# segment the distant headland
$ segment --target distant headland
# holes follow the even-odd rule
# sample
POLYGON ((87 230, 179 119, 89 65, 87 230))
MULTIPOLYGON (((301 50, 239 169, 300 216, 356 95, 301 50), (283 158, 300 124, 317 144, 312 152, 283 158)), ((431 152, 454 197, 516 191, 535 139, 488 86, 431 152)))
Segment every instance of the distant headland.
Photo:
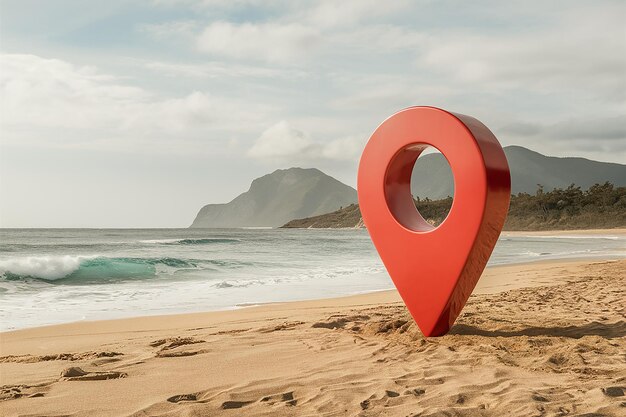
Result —
MULTIPOLYGON (((550 157, 519 146, 509 146, 504 148, 510 166, 512 182, 512 199, 505 230, 529 230, 626 227, 626 165, 594 161, 583 158, 563 157, 550 157)), ((252 181, 250 189, 226 204, 207 204, 201 209, 190 227, 195 228, 266 227, 362 227, 356 190, 315 168, 291 168, 275 171, 252 181)), ((445 217, 452 203, 453 189, 452 174, 442 154, 429 154, 421 158, 413 171, 412 192, 416 199, 416 205, 423 217, 434 224, 440 223, 445 217)))

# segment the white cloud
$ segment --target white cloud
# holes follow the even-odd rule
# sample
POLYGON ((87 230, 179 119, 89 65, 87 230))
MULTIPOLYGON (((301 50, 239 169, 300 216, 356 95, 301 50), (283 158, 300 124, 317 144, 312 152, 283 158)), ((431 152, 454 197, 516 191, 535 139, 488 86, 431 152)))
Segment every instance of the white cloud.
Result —
POLYGON ((391 2, 382 3, 378 0, 344 0, 339 2, 334 0, 319 0, 310 3, 311 7, 303 10, 298 17, 308 20, 313 25, 317 27, 344 27, 357 24, 364 21, 373 20, 379 22, 386 17, 394 15, 405 10, 410 6, 410 2, 405 0, 395 0, 391 2))
POLYGON ((285 121, 281 121, 265 130, 252 146, 247 153, 249 157, 270 162, 287 162, 292 163, 329 161, 354 161, 360 154, 365 143, 365 136, 348 136, 326 142, 316 142, 303 132, 292 127, 285 121))
POLYGON ((134 103, 140 103, 148 100, 148 95, 140 89, 122 84, 113 77, 100 73, 92 67, 77 67, 58 59, 46 59, 31 55, 13 55, 3 54, 0 58, 0 86, 2 93, 3 124, 19 126, 37 125, 41 127, 98 128, 115 122, 110 117, 112 108, 123 115, 126 108, 134 103), (107 107, 108 111, 103 111, 103 107, 107 107))
POLYGON ((343 160, 356 160, 362 152, 365 145, 366 139, 366 135, 356 135, 354 136, 348 136, 333 140, 321 146, 321 156, 327 159, 340 161, 343 160))
MULTIPOLYGON (((300 65, 309 63, 314 59, 326 58, 336 55, 353 54, 357 51, 372 54, 372 48, 380 48, 380 51, 404 49, 415 47, 424 38, 419 33, 388 23, 389 18, 405 10, 411 3, 406 1, 399 1, 380 7, 380 2, 373 0, 347 0, 342 2, 330 1, 317 1, 307 2, 297 7, 288 2, 281 6, 282 15, 269 21, 236 23, 225 21, 213 21, 197 36, 196 45, 199 51, 212 55, 245 60, 258 60, 278 64, 300 65)), ((238 7, 236 3, 230 5, 234 8, 238 7)))
POLYGON ((319 34, 311 28, 297 23, 280 24, 276 23, 266 23, 258 24, 250 23, 236 24, 228 22, 215 22, 210 24, 202 31, 197 40, 197 47, 202 52, 214 55, 236 58, 258 59, 270 62, 290 63, 301 60, 311 53, 311 50, 316 48, 320 40, 319 34))
MULTIPOLYGON (((125 84, 120 79, 102 73, 91 67, 79 67, 62 60, 46 59, 33 55, 15 55, 5 54, 0 57, 0 92, 1 126, 4 144, 38 144, 55 147, 115 148, 128 150, 157 151, 198 152, 211 137, 218 139, 216 132, 236 132, 257 131, 264 123, 268 107, 247 103, 241 103, 229 98, 216 97, 202 91, 194 91, 178 97, 165 97, 143 89, 125 84)), ((206 148, 212 152, 217 150, 206 148)))
POLYGON ((264 131, 254 144, 248 151, 248 156, 255 158, 262 159, 287 158, 299 155, 304 155, 312 151, 315 146, 313 142, 302 132, 293 128, 285 121, 280 121, 264 131))
POLYGON ((567 93, 573 90, 579 93, 615 100, 624 100, 626 91, 626 44, 624 36, 624 22, 626 18, 626 7, 619 5, 592 6, 560 11, 552 24, 526 31, 514 31, 507 33, 489 34, 476 31, 450 31, 441 36, 430 36, 416 61, 419 67, 447 75, 452 82, 502 91, 506 89, 530 89, 543 93, 562 92, 567 93))

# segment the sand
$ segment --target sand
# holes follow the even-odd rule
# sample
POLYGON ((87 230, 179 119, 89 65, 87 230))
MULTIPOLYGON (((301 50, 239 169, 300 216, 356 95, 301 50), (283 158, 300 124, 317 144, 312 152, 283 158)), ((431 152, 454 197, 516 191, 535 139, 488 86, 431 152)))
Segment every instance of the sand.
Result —
POLYGON ((540 263, 489 268, 448 336, 423 339, 394 290, 335 299, 266 305, 233 311, 77 323, 0 333, 0 415, 5 416, 215 416, 619 416, 626 416, 626 325, 625 316, 626 260, 540 263))

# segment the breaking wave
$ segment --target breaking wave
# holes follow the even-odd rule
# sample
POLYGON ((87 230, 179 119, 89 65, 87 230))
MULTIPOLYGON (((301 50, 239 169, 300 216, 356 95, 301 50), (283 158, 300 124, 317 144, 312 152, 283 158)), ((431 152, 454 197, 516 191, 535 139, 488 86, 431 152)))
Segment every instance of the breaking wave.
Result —
POLYGON ((143 258, 88 256, 78 256, 66 255, 60 256, 25 257, 0 261, 0 276, 7 280, 20 280, 33 279, 59 283, 82 283, 87 284, 153 277, 162 272, 174 273, 178 270, 197 268, 197 262, 175 258, 143 258))

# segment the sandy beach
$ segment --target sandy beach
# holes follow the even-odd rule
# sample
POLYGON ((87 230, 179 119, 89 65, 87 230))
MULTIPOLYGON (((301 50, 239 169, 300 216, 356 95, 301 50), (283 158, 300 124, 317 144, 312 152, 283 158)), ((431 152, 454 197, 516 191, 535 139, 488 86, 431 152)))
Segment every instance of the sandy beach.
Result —
POLYGON ((394 290, 334 299, 265 305, 232 311, 75 323, 0 333, 1 415, 6 416, 209 416, 213 415, 252 416, 302 415, 317 416, 351 415, 356 416, 545 416, 622 416, 626 405, 626 389, 624 289, 626 285, 626 260, 553 262, 488 268, 452 331, 446 337, 423 339, 394 290))

